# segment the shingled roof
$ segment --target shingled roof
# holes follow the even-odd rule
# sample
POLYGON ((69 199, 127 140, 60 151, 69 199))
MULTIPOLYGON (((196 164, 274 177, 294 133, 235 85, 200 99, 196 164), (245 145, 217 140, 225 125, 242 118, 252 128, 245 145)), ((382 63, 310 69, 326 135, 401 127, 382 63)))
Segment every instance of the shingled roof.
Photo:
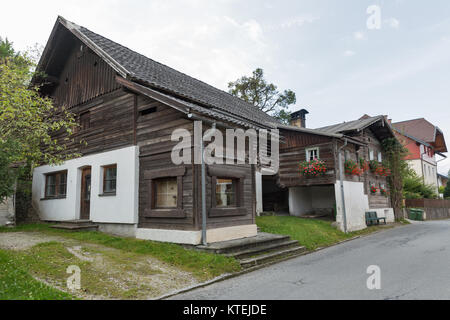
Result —
POLYGON ((339 133, 345 133, 353 131, 358 131, 362 130, 379 121, 384 121, 384 116, 376 116, 374 117, 364 117, 358 120, 350 121, 324 127, 315 129, 317 130, 328 133, 338 134, 339 133))
POLYGON ((211 111, 224 112, 247 121, 255 123, 265 127, 271 126, 279 121, 268 115, 255 106, 240 99, 228 93, 178 71, 158 62, 146 57, 130 49, 67 20, 59 16, 56 24, 60 23, 101 57, 120 75, 125 78, 148 87, 198 105, 211 111))
POLYGON ((435 148, 437 152, 447 152, 447 149, 443 132, 439 128, 423 118, 422 118, 393 123, 392 125, 396 131, 419 142, 424 144, 427 143, 431 144, 435 148))
POLYGON ((389 138, 395 138, 395 135, 391 126, 384 115, 372 116, 365 115, 357 120, 342 123, 315 129, 319 131, 330 134, 338 134, 351 135, 355 133, 359 132, 369 127, 375 135, 380 141, 389 138))

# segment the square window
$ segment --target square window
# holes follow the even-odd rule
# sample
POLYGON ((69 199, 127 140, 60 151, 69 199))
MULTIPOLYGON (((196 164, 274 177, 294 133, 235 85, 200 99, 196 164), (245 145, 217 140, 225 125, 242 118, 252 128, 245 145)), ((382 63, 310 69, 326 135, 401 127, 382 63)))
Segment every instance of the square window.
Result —
POLYGON ((67 192, 67 171, 63 171, 65 172, 62 172, 47 174, 45 180, 45 198, 65 197, 67 192))
POLYGON ((378 152, 378 162, 380 162, 381 164, 382 160, 382 153, 380 152, 378 152))
POLYGON ((166 209, 177 208, 178 198, 178 180, 176 177, 157 179, 154 181, 155 191, 155 205, 156 209, 166 209))
POLYGON ((223 178, 217 178, 216 183, 216 207, 229 207, 236 206, 236 189, 237 182, 235 179, 223 178))
POLYGON ((372 161, 374 160, 374 151, 373 150, 369 150, 369 160, 372 161))
POLYGON ((306 149, 306 159, 309 163, 310 162, 316 159, 319 159, 319 148, 313 148, 309 149, 306 149))

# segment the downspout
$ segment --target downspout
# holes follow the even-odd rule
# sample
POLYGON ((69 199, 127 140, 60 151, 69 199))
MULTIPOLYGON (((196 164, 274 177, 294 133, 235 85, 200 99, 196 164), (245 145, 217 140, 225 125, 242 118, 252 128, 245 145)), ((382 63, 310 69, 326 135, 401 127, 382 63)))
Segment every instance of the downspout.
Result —
MULTIPOLYGON (((200 143, 201 163, 201 197, 202 219, 202 244, 207 247, 207 219, 206 196, 206 165, 204 159, 204 141, 208 136, 203 137, 203 132, 200 134, 202 135, 200 143)), ((199 119, 194 115, 190 113, 187 118, 198 120, 202 122, 202 129, 203 127, 203 119, 199 119)), ((213 130, 216 130, 216 122, 211 121, 213 130)))
MULTIPOLYGON (((202 132, 201 144, 200 142, 201 162, 201 189, 202 197, 201 201, 202 211, 202 244, 207 247, 207 223, 206 218, 207 220, 206 209, 206 166, 204 160, 204 141, 203 134, 202 132)), ((203 121, 202 123, 202 128, 203 126, 203 121)))
POLYGON ((342 150, 348 145, 348 141, 346 137, 344 140, 345 142, 343 146, 342 146, 338 149, 339 165, 340 186, 341 190, 341 197, 342 205, 343 215, 344 233, 347 233, 347 224, 346 209, 345 204, 344 183, 343 165, 342 160, 342 150))

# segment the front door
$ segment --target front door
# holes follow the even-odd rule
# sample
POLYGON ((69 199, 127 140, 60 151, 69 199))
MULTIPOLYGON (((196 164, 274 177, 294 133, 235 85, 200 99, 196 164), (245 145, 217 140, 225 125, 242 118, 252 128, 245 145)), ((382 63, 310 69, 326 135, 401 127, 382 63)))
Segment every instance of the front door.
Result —
POLYGON ((81 196, 81 206, 80 219, 83 220, 90 220, 90 209, 91 187, 91 168, 86 168, 82 170, 81 196))

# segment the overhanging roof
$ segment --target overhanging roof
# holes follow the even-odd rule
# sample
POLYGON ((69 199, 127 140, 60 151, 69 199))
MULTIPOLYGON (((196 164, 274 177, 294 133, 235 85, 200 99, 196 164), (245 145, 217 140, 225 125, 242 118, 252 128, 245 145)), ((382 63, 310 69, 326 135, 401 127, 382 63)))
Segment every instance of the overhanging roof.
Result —
POLYGON ((205 109, 209 108, 212 115, 221 114, 235 120, 262 127, 273 127, 278 121, 256 107, 228 93, 146 57, 121 45, 61 17, 58 17, 48 42, 38 66, 38 70, 45 72, 51 60, 54 44, 57 40, 57 35, 61 27, 65 28, 106 62, 121 77, 172 97, 205 109))

